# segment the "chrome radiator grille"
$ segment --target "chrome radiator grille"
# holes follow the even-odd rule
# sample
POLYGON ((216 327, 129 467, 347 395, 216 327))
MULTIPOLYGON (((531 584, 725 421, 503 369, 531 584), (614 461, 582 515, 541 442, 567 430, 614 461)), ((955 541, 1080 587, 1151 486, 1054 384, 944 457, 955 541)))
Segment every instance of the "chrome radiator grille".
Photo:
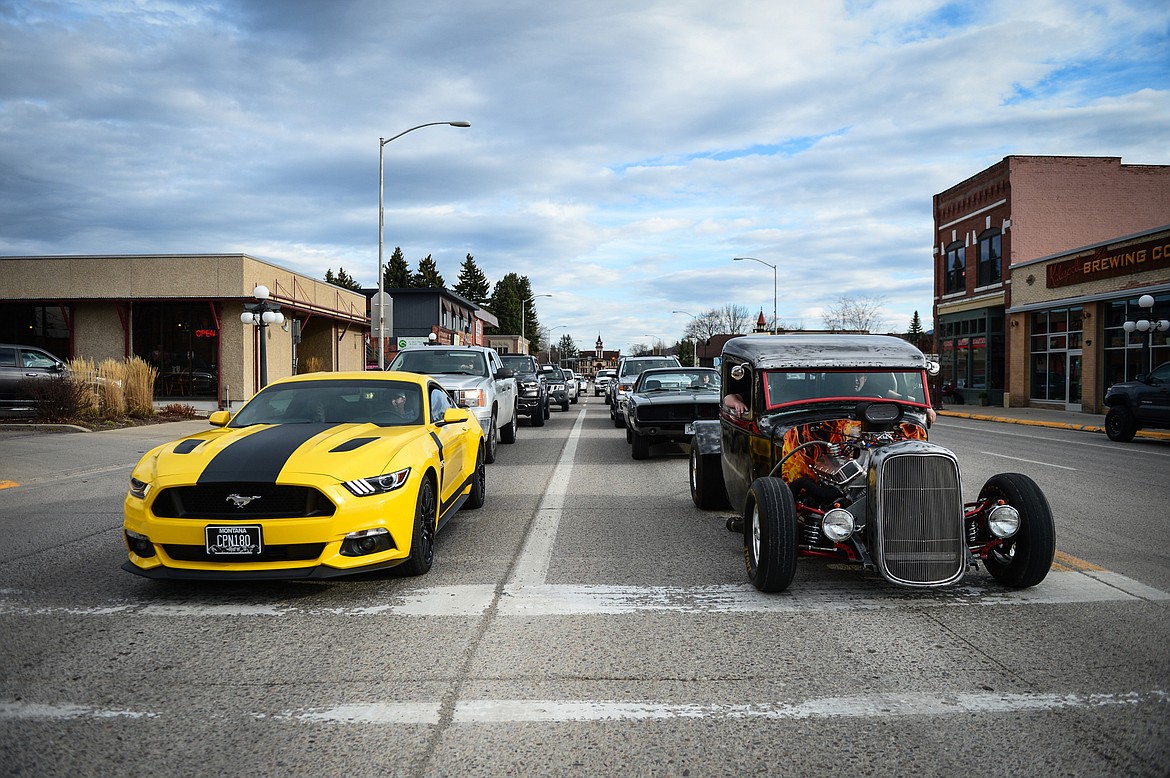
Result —
POLYGON ((871 515, 876 533, 871 538, 876 544, 876 560, 884 576, 892 582, 914 586, 937 586, 953 582, 965 573, 968 552, 963 531, 963 510, 958 466, 953 457, 942 453, 927 454, 916 452, 877 458, 874 464, 877 469, 877 489, 871 489, 870 495, 877 503, 871 515))

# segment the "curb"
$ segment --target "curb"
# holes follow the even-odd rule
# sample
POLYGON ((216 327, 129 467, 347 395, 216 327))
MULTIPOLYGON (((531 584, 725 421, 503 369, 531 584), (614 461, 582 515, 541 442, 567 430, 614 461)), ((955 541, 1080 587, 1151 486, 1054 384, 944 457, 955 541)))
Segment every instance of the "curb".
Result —
MULTIPOLYGON (((1095 424, 1076 424, 1060 422, 1011 418, 986 414, 966 413, 944 410, 937 410, 937 415, 976 420, 1074 430, 1105 434, 1105 427, 1095 424)), ((1161 440, 1170 440, 1170 432, 1150 431, 1143 431, 1136 432, 1136 437, 1140 437, 1161 440)))

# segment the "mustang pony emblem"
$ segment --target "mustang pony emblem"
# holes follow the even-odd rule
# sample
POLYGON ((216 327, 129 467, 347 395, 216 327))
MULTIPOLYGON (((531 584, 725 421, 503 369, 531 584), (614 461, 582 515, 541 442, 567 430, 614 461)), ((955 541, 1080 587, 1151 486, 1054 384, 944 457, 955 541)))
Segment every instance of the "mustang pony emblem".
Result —
POLYGON ((261 495, 245 496, 233 493, 228 495, 225 499, 233 504, 234 507, 238 508, 244 508, 253 501, 261 498, 261 495))

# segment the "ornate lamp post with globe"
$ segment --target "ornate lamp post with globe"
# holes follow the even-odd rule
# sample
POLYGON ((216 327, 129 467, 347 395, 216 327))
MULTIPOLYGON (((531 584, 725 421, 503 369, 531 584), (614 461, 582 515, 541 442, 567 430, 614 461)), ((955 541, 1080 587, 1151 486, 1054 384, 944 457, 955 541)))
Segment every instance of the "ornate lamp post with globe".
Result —
POLYGON ((269 301, 270 293, 267 287, 258 284, 254 289, 253 294, 257 302, 244 305, 245 309, 240 318, 244 324, 250 324, 258 327, 260 331, 259 360, 259 389, 265 388, 267 382, 267 362, 266 345, 267 335, 266 331, 269 324, 281 325, 285 321, 284 316, 280 309, 280 304, 269 301))

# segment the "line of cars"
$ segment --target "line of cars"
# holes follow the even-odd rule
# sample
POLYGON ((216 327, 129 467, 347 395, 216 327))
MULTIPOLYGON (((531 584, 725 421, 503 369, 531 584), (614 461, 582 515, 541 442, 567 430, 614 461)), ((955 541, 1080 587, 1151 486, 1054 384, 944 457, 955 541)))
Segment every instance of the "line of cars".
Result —
POLYGON ((515 444, 520 417, 527 415, 532 426, 543 426, 553 401, 566 410, 577 396, 577 378, 553 366, 538 366, 532 356, 502 356, 491 348, 463 346, 423 346, 401 349, 384 372, 312 373, 274 381, 247 401, 236 413, 217 411, 210 416, 211 429, 148 451, 134 469, 124 507, 125 570, 148 578, 217 579, 323 578, 393 568, 414 576, 428 572, 434 561, 435 535, 458 510, 483 506, 487 491, 486 465, 496 460, 496 443, 515 444))

